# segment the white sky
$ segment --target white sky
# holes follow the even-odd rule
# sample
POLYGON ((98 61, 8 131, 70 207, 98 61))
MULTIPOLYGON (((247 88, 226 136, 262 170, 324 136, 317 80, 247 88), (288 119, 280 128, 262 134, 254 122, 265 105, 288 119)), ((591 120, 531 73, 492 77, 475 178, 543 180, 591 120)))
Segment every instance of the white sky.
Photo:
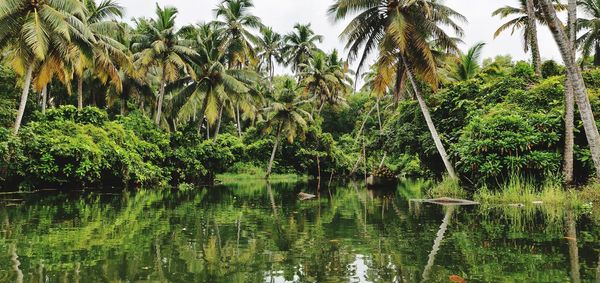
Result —
MULTIPOLYGON (((265 25, 273 27, 275 31, 283 34, 289 32, 296 22, 311 23, 315 31, 325 37, 321 48, 326 51, 330 51, 335 48, 342 51, 345 45, 338 37, 344 27, 344 23, 334 24, 327 15, 327 10, 334 0, 254 0, 255 7, 253 11, 255 15, 260 17, 265 25)), ((468 24, 464 25, 465 33, 463 50, 477 42, 483 41, 487 43, 483 53, 484 58, 500 55, 510 54, 513 58, 528 60, 531 56, 523 52, 520 32, 512 36, 508 33, 504 34, 497 38, 493 38, 494 31, 505 21, 496 17, 490 17, 493 10, 505 5, 517 6, 518 0, 446 0, 446 4, 468 18, 468 24)), ((121 0, 119 1, 126 9, 126 18, 145 16, 150 17, 154 16, 155 4, 176 6, 179 10, 178 25, 209 21, 214 18, 213 10, 221 0, 121 0)), ((539 27, 540 47, 543 58, 560 61, 560 54, 552 37, 546 27, 539 27)), ((346 54, 345 50, 342 54, 346 54)))

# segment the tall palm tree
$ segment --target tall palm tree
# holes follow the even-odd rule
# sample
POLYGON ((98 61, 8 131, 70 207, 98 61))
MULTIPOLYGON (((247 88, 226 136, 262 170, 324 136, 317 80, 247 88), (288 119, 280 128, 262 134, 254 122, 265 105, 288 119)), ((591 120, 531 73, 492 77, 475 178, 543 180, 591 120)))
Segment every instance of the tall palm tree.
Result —
POLYGON ((73 69, 77 78, 77 94, 78 108, 83 109, 83 88, 84 76, 87 70, 89 75, 98 79, 103 84, 110 84, 110 86, 118 91, 122 91, 122 81, 119 72, 119 66, 125 66, 130 64, 130 59, 127 53, 127 48, 118 41, 114 39, 119 31, 121 27, 116 20, 122 18, 125 9, 114 0, 104 0, 98 4, 93 0, 82 0, 87 12, 85 20, 91 32, 94 39, 94 44, 79 43, 70 56, 73 65, 73 69))
POLYGON ((9 57, 16 72, 23 76, 23 89, 17 115, 12 133, 17 134, 20 128, 35 68, 49 56, 51 50, 65 58, 72 38, 83 41, 90 40, 88 29, 80 19, 85 17, 85 8, 78 0, 47 1, 13 0, 15 1, 0 1, 0 10, 0 49, 9 46, 10 53, 9 57))
POLYGON ((247 63, 248 59, 253 59, 255 55, 252 46, 253 43, 257 42, 257 38, 251 32, 252 29, 259 29, 263 27, 260 19, 250 13, 250 9, 254 7, 252 0, 223 0, 214 11, 217 18, 215 24, 226 32, 225 36, 227 40, 226 47, 230 66, 240 67, 247 63))
POLYGON ((273 29, 269 27, 261 28, 261 36, 257 40, 257 47, 258 57, 260 61, 259 69, 264 69, 268 76, 269 82, 269 86, 272 88, 273 79, 275 70, 275 63, 281 63, 283 58, 282 57, 281 48, 282 50, 282 36, 279 34, 273 31, 273 29))
MULTIPOLYGON (((192 35, 195 39, 193 46, 198 54, 190 57, 191 74, 173 83, 173 88, 180 88, 179 92, 174 99, 175 106, 178 110, 179 122, 190 121, 196 114, 206 118, 210 126, 217 121, 221 107, 241 96, 251 91, 250 86, 258 79, 256 73, 245 69, 231 69, 227 67, 228 60, 226 52, 223 48, 226 44, 227 39, 225 35, 225 31, 211 24, 199 26, 192 35)), ((243 104, 240 100, 235 102, 243 104)))
POLYGON ((597 178, 600 178, 600 136, 585 85, 581 71, 578 67, 573 55, 574 47, 567 36, 562 24, 557 15, 554 5, 548 0, 540 0, 541 11, 542 10, 561 53, 562 58, 566 68, 568 78, 571 82, 575 96, 575 98, 590 148, 592 159, 595 165, 597 178))
POLYGON ((161 120, 161 115, 165 93, 166 85, 180 78, 184 71, 193 76, 194 72, 191 69, 190 64, 186 61, 188 57, 197 55, 196 52, 182 43, 175 25, 175 20, 178 13, 177 9, 173 7, 169 7, 161 8, 157 3, 156 10, 156 19, 139 19, 137 22, 137 33, 133 38, 133 43, 132 48, 140 52, 134 55, 136 67, 144 72, 152 70, 156 71, 160 77, 158 100, 156 107, 155 123, 158 125, 161 120))
POLYGON ((473 78, 479 72, 480 68, 479 62, 481 58, 481 52, 486 43, 477 43, 468 50, 466 54, 461 54, 459 57, 455 58, 450 67, 449 78, 454 81, 465 81, 473 78))
MULTIPOLYGON (((511 35, 520 30, 522 31, 523 41, 523 50, 528 53, 531 48, 532 56, 532 61, 536 71, 541 75, 541 57, 539 49, 537 30, 537 23, 544 25, 548 25, 539 7, 539 0, 518 0, 519 6, 515 7, 511 6, 506 6, 493 11, 492 16, 499 16, 504 19, 504 18, 513 17, 512 19, 500 26, 494 34, 494 37, 498 37, 503 32, 507 30, 511 30, 511 35)), ((555 9, 559 10, 563 10, 564 6, 559 3, 555 3, 555 9)))
POLYGON ((593 62, 594 66, 600 66, 600 0, 582 0, 578 2, 579 6, 584 14, 588 18, 581 18, 577 19, 577 31, 585 31, 577 40, 577 44, 581 48, 584 58, 590 56, 590 54, 594 53, 594 60, 593 62))
POLYGON ((359 65, 359 71, 370 53, 378 48, 380 52, 379 65, 380 70, 389 79, 394 72, 398 83, 405 74, 409 80, 437 149, 450 177, 456 179, 456 173, 433 122, 427 105, 419 88, 417 75, 422 80, 429 83, 435 88, 437 84, 437 65, 435 52, 430 44, 434 43, 437 49, 457 53, 456 41, 454 37, 449 36, 444 28, 448 28, 462 36, 462 28, 454 21, 458 20, 466 21, 462 15, 435 0, 337 0, 330 9, 330 13, 337 20, 345 19, 351 14, 357 14, 343 32, 342 36, 347 39, 351 58, 355 57, 363 49, 359 65))
POLYGON ((322 35, 317 35, 312 29, 310 24, 303 25, 297 23, 294 27, 294 31, 284 36, 284 43, 283 52, 286 58, 285 62, 287 66, 291 66, 292 70, 298 74, 302 71, 301 64, 307 64, 313 53, 318 50, 316 43, 321 43, 323 39, 322 35))
POLYGON ((267 180, 269 178, 272 172, 273 163, 279 144, 282 134, 286 136, 289 142, 292 143, 296 136, 304 133, 307 129, 308 125, 307 121, 313 120, 310 114, 302 109, 301 110, 301 105, 306 102, 299 99, 296 94, 298 89, 293 80, 287 79, 284 83, 282 92, 276 102, 275 102, 267 109, 270 113, 267 122, 267 130, 271 131, 275 129, 275 141, 267 169, 266 176, 267 180))

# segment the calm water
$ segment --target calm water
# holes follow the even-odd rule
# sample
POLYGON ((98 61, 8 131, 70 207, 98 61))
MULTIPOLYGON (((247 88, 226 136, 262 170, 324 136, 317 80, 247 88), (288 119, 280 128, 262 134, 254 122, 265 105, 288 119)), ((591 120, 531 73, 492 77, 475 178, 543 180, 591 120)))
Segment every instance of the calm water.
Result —
POLYGON ((319 200, 298 201, 298 192, 316 193, 316 187, 308 184, 271 184, 247 182, 193 192, 148 191, 108 194, 81 193, 69 195, 43 194, 0 196, 0 272, 0 282, 422 282, 450 282, 450 276, 457 275, 470 282, 599 282, 600 232, 592 215, 566 211, 556 207, 527 208, 495 207, 442 207, 411 203, 407 199, 421 196, 419 183, 401 185, 396 192, 386 193, 369 191, 359 184, 347 184, 321 188, 319 200))

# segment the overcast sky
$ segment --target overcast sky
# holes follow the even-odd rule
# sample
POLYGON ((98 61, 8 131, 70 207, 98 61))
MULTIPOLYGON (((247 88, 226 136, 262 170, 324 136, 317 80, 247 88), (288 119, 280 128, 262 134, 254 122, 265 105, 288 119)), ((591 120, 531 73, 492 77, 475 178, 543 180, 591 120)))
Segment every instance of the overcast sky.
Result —
MULTIPOLYGON (((254 0, 255 7, 253 11, 255 15, 260 17, 265 25, 273 27, 278 33, 288 33, 296 23, 311 23, 316 32, 326 37, 321 48, 327 51, 334 49, 343 50, 345 45, 339 38, 339 34, 344 27, 344 23, 334 24, 327 15, 327 10, 334 0, 254 0)), ((494 40, 493 33, 504 20, 491 16, 492 11, 504 5, 511 5, 516 6, 519 0, 446 0, 446 4, 467 17, 469 23, 464 25, 465 33, 463 50, 475 43, 482 41, 488 43, 483 52, 484 58, 507 54, 511 55, 516 59, 529 59, 530 55, 524 53, 520 32, 512 36, 507 32, 494 40)), ((126 9, 126 18, 145 16, 149 17, 154 15, 155 1, 162 5, 170 5, 179 8, 178 25, 210 21, 214 18, 213 10, 220 0, 119 0, 126 9)), ((546 27, 539 27, 540 47, 543 58, 561 61, 558 49, 546 27)))

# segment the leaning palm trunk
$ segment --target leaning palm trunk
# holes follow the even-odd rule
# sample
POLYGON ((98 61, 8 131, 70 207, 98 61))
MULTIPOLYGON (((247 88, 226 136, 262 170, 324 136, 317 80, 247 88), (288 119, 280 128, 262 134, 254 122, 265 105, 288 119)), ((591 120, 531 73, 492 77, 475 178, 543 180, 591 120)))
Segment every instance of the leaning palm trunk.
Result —
POLYGON ((241 139, 242 134, 241 123, 240 108, 238 103, 236 106, 236 114, 238 137, 240 137, 241 139))
POLYGON ((274 145, 270 159, 267 170, 266 175, 267 180, 270 176, 272 172, 272 167, 276 153, 277 149, 279 144, 282 127, 282 124, 280 124, 277 131, 274 145))
POLYGON ((163 73, 161 78, 159 94, 158 101, 157 110, 155 120, 155 124, 158 125, 160 124, 161 115, 162 111, 162 106, 165 92, 166 82, 165 71, 163 67, 163 73))
POLYGON ((532 62, 534 66, 535 72, 538 76, 542 74, 541 69, 541 57, 539 47, 537 32, 537 27, 536 22, 535 11, 534 0, 526 0, 527 12, 528 24, 528 28, 527 32, 529 36, 530 44, 532 55, 532 62))
POLYGON ((449 160, 446 151, 431 117, 428 106, 427 106, 418 86, 412 70, 408 62, 402 53, 400 56, 406 71, 408 77, 411 83, 416 97, 427 124, 428 127, 437 149, 443 162, 450 177, 451 178, 456 179, 457 177, 453 166, 449 160))
MULTIPOLYGON (((574 94, 573 85, 567 77, 565 84, 566 85, 565 100, 565 136, 563 174, 564 181, 567 186, 572 185, 574 180, 574 126, 574 94)), ((569 39, 572 46, 575 47, 576 43, 576 32, 577 10, 577 0, 569 0, 568 7, 568 23, 569 39)), ((576 59, 575 48, 573 48, 572 59, 575 63, 576 59)))
POLYGON ((547 20, 550 29, 560 50, 564 62, 566 67, 568 78, 572 84, 577 104, 590 148, 592 159, 595 165, 597 178, 600 177, 600 137, 595 120, 590 102, 587 94, 587 90, 581 72, 576 63, 573 57, 573 47, 569 41, 562 26, 560 21, 557 16, 554 6, 550 0, 540 0, 543 12, 547 20))
POLYGON ((24 115, 25 110, 27 101, 32 78, 33 70, 33 65, 32 63, 27 70, 24 83, 17 115, 13 129, 13 135, 17 135, 21 125, 22 119, 24 115))

